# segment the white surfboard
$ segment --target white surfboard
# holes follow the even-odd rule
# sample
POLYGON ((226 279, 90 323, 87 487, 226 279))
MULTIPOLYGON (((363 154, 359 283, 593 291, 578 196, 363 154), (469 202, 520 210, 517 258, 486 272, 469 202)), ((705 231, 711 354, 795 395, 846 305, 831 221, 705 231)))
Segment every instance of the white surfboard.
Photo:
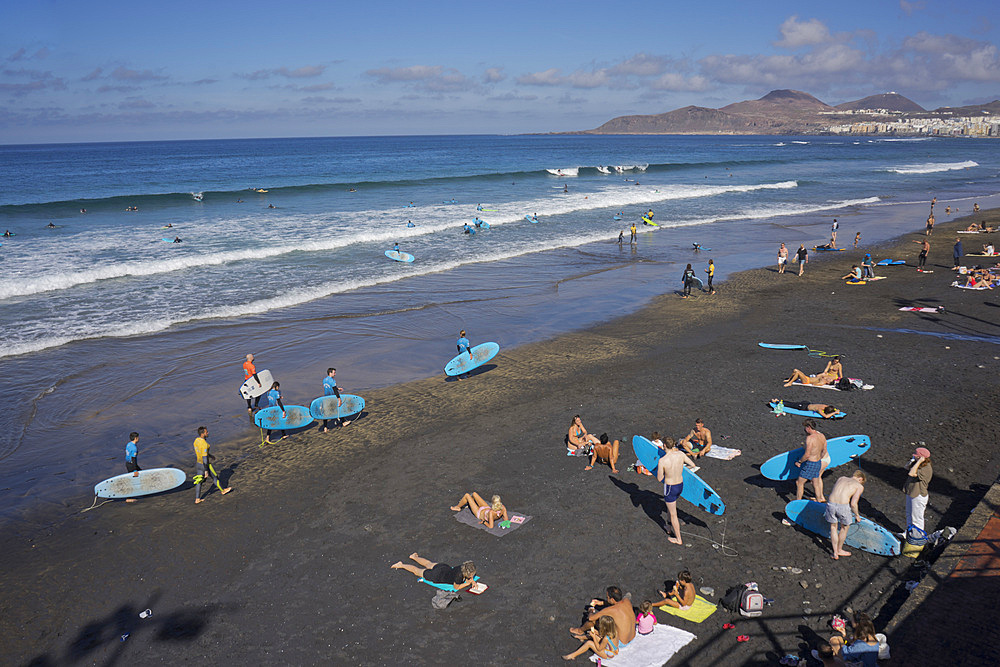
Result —
POLYGON ((253 376, 247 379, 240 388, 240 393, 244 399, 254 398, 262 395, 268 392, 273 384, 274 380, 270 371, 266 369, 256 372, 261 382, 259 383, 255 381, 253 376))
POLYGON ((181 485, 186 479, 186 474, 181 470, 174 468, 159 468, 140 471, 138 476, 128 473, 107 479, 94 486, 94 495, 105 498, 127 498, 157 493, 169 490, 181 485))

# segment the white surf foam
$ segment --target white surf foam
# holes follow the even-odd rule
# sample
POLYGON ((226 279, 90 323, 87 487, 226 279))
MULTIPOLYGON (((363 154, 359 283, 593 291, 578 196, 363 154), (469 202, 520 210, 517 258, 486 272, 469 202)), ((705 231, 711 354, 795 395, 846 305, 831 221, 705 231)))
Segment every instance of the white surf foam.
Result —
POLYGON ((943 163, 927 163, 901 166, 889 168, 887 171, 901 174, 923 174, 943 172, 966 169, 979 166, 977 162, 970 160, 961 162, 943 163))
POLYGON ((562 176, 573 177, 578 176, 579 171, 579 167, 571 167, 573 168, 551 169, 546 169, 547 173, 557 176, 562 176))

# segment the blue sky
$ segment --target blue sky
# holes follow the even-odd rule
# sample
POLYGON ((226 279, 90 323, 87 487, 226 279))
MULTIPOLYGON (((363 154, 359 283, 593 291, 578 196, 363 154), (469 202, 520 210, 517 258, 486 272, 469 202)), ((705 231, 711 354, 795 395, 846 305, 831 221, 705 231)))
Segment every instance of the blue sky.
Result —
POLYGON ((38 0, 6 4, 0 28, 0 143, 19 143, 299 136, 544 132, 593 128, 615 116, 631 113, 659 113, 690 104, 717 107, 783 88, 805 90, 831 105, 893 89, 928 108, 984 102, 1000 98, 1000 58, 995 3, 979 0, 958 3, 935 0, 847 0, 837 3, 771 2, 503 2, 279 2, 177 1, 168 3, 38 0))

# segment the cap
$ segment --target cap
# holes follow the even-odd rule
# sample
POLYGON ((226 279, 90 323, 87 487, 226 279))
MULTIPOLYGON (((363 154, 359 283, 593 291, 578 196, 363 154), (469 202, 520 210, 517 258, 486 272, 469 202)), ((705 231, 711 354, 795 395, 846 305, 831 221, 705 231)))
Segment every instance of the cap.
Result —
POLYGON ((930 454, 929 450, 923 447, 919 447, 914 450, 913 456, 914 458, 918 458, 922 457, 926 458, 930 458, 931 454, 930 454))

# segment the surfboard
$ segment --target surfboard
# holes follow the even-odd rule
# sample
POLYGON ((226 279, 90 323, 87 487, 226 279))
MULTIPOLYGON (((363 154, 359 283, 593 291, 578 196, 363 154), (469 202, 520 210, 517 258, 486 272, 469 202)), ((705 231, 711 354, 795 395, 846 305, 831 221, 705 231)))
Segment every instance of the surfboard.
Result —
POLYGON ((306 406, 286 405, 286 418, 282 418, 282 409, 278 406, 269 407, 259 410, 254 416, 254 424, 263 429, 275 430, 294 429, 303 427, 312 423, 314 418, 306 406))
POLYGON ((140 471, 138 477, 133 476, 132 472, 107 479, 95 485, 94 492, 96 496, 106 498, 129 498, 157 493, 173 489, 184 483, 187 475, 182 471, 175 468, 159 468, 140 471))
POLYGON ((174 243, 174 239, 165 238, 161 238, 162 241, 169 243, 174 243))
POLYGON ((704 285, 701 279, 694 275, 691 279, 692 286, 698 289, 703 289, 704 285))
MULTIPOLYGON (((683 467, 683 479, 684 487, 680 497, 711 514, 722 515, 725 510, 725 505, 719 495, 703 480, 686 466, 683 467)), ((645 437, 636 435, 632 440, 633 450, 640 463, 650 471, 655 471, 663 454, 662 450, 645 437)))
POLYGON ((385 256, 398 262, 409 263, 414 261, 415 257, 411 254, 399 251, 389 250, 384 252, 385 256))
POLYGON ((1000 254, 992 254, 992 255, 981 253, 966 253, 965 257, 966 256, 973 257, 1000 257, 1000 254))
MULTIPOLYGON (((821 419, 840 419, 846 417, 846 413, 838 410, 833 417, 828 418, 814 411, 800 410, 783 406, 783 411, 788 414, 792 414, 800 416, 811 417, 821 419)), ((777 404, 773 401, 768 403, 773 411, 777 404)))
POLYGON ((788 350, 795 350, 808 349, 808 346, 804 345, 788 344, 774 344, 759 342, 758 345, 763 348, 771 349, 788 350))
POLYGON ((883 280, 887 278, 886 276, 876 276, 874 277, 865 278, 868 282, 877 281, 883 280))
POLYGON ((868 282, 864 280, 845 280, 845 285, 864 285, 868 282))
MULTIPOLYGON (((869 450, 871 446, 870 438, 866 435, 851 435, 827 439, 827 449, 830 460, 825 469, 837 467, 857 458, 869 450)), ((775 456, 760 465, 760 472, 765 478, 779 481, 797 478, 799 469, 794 464, 801 459, 805 451, 804 446, 775 456)))
POLYGON ((820 247, 816 246, 818 247, 813 247, 812 250, 817 251, 843 251, 846 249, 844 248, 826 248, 820 247))
MULTIPOLYGON (((866 518, 862 517, 861 522, 852 524, 848 529, 845 544, 874 554, 886 556, 896 556, 900 554, 900 542, 890 531, 866 518)), ((829 538, 830 526, 824 516, 826 504, 803 499, 789 502, 785 508, 785 515, 798 525, 817 534, 829 538)))
POLYGON ((309 410, 311 416, 316 420, 325 419, 333 419, 345 417, 359 413, 365 408, 365 401, 361 396, 346 394, 340 394, 344 404, 338 406, 338 398, 332 395, 317 398, 312 401, 309 410))
POLYGON ((529 215, 524 215, 525 219, 534 224, 537 224, 538 220, 529 215))
POLYGON ((705 247, 698 243, 692 243, 693 249, 696 250, 701 250, 712 251, 712 248, 705 247))
POLYGON ((651 219, 646 216, 643 216, 642 219, 643 223, 647 225, 658 227, 658 223, 654 223, 651 219))
POLYGON ((468 353, 464 352, 456 356, 446 365, 445 370, 446 375, 454 376, 466 373, 484 364, 494 358, 499 351, 500 347, 496 342, 487 342, 475 346, 471 348, 472 358, 468 353))
POLYGON ((443 204, 456 204, 458 203, 457 200, 454 199, 450 200, 442 201, 443 204))
POLYGON ((245 381, 238 390, 244 399, 248 399, 263 395, 272 387, 274 380, 270 371, 265 369, 257 372, 257 376, 261 381, 259 385, 252 376, 245 381))
POLYGON ((928 313, 940 313, 944 311, 943 307, 934 308, 930 307, 902 307, 898 309, 901 311, 915 312, 928 313))
POLYGON ((877 266, 900 265, 904 265, 906 260, 901 260, 883 259, 876 263, 877 266))

